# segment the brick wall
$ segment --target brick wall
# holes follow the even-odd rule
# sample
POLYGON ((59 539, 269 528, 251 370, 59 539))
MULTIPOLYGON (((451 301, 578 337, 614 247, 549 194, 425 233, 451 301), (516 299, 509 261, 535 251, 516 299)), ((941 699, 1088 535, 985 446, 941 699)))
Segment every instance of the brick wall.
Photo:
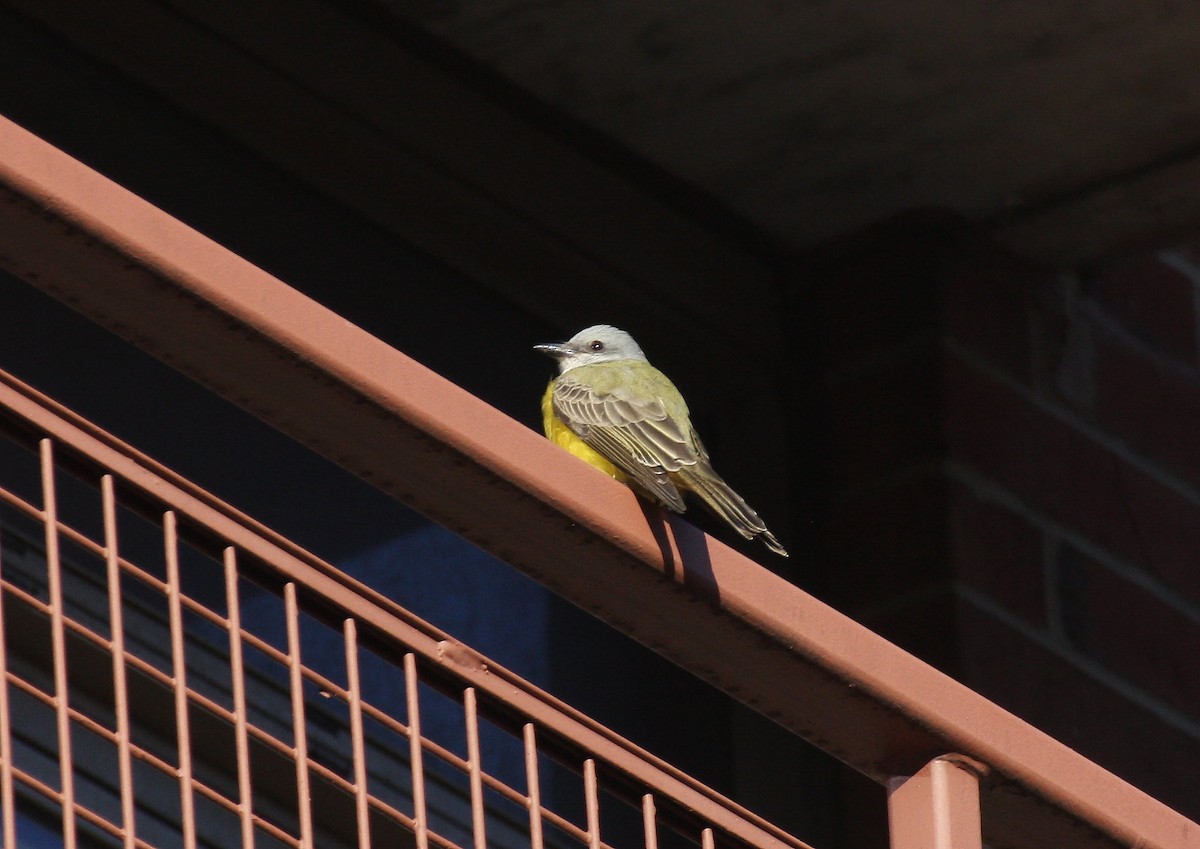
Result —
POLYGON ((1200 818, 1200 387, 1196 306, 1200 285, 1200 253, 1185 247, 1135 256, 1068 273, 1049 272, 1012 256, 955 218, 915 213, 829 246, 808 259, 796 307, 811 311, 819 361, 800 416, 816 421, 804 436, 817 446, 811 466, 824 474, 812 587, 842 609, 1186 814, 1200 818))

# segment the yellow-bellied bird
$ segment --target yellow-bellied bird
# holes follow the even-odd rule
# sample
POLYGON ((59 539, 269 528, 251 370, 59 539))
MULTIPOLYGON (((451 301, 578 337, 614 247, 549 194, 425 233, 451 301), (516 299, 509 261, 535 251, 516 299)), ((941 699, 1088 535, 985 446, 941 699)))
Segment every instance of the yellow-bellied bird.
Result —
POLYGON ((690 422, 687 404, 671 381, 648 362, 641 348, 628 333, 606 324, 585 329, 566 342, 537 345, 535 349, 558 360, 559 375, 550 382, 542 401, 544 429, 549 440, 629 486, 657 504, 680 514, 687 510, 681 492, 692 491, 746 539, 760 538, 772 552, 787 557, 787 552, 756 513, 712 468, 707 452, 690 422))

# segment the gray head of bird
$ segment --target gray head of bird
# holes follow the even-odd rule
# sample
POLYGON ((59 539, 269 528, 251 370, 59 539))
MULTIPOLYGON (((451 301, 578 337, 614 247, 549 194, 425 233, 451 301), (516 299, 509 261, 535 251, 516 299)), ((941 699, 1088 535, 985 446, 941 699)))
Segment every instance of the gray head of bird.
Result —
POLYGON ((645 361, 646 357, 638 344, 628 333, 610 325, 596 325, 581 331, 565 342, 535 345, 534 349, 555 358, 558 363, 559 372, 563 373, 583 365, 633 359, 645 361))

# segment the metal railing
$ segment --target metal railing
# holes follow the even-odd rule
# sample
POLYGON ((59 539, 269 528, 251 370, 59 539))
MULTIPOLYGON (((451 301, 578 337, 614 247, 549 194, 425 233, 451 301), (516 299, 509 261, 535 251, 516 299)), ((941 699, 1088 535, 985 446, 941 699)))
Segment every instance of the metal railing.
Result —
POLYGON ((4 846, 22 846, 16 823, 54 814, 67 849, 100 841, 128 847, 413 845, 449 849, 507 846, 607 847, 605 822, 627 833, 630 815, 640 822, 642 845, 744 846, 759 849, 804 849, 802 843, 490 662, 378 594, 290 544, 7 376, 0 373, 0 430, 10 442, 0 456, 0 789, 4 846), (543 791, 550 773, 556 785, 576 780, 584 802, 581 821, 555 809, 543 791), (461 733, 440 741, 421 729, 430 710, 461 733))
MULTIPOLYGON (((1048 736, 679 520, 647 516, 627 489, 571 459, 532 432, 35 137, 0 119, 0 264, 246 407, 270 423, 467 538, 889 788, 893 847, 980 846, 980 830, 991 846, 1054 849, 1132 845, 1178 849, 1200 848, 1200 827, 1048 736)), ((221 533, 237 553, 236 565, 284 596, 289 582, 296 586, 298 609, 336 626, 345 610, 353 610, 360 642, 375 649, 408 618, 385 601, 359 611, 364 592, 275 539, 291 565, 281 574, 249 521, 194 493, 181 505, 168 505, 183 536, 196 533, 193 507, 225 518, 221 533)), ((621 788, 644 769, 632 750, 566 707, 554 716, 573 717, 570 730, 536 740, 565 747, 568 763, 593 762, 598 782, 614 775, 626 798, 650 793, 668 820, 677 812, 645 781, 621 788), (593 743, 615 746, 604 759, 586 756, 593 743)), ((442 635, 428 635, 392 661, 401 669, 410 653, 419 680, 444 687, 442 673, 452 668, 481 704, 496 705, 487 687, 506 677, 442 635)), ((656 765, 672 792, 693 794, 714 835, 753 823, 662 763, 656 765)), ((51 436, 51 457, 111 469, 113 446, 96 434, 80 456, 64 455, 61 436, 51 436)), ((285 647, 288 693, 313 684, 285 647)), ((601 840, 586 815, 571 839, 601 840)), ((528 717, 551 701, 529 693, 528 717)), ((327 675, 335 699, 350 683, 327 675)), ((765 823, 755 823, 756 835, 774 833, 765 823)), ((684 827, 694 840, 697 823, 684 827)))

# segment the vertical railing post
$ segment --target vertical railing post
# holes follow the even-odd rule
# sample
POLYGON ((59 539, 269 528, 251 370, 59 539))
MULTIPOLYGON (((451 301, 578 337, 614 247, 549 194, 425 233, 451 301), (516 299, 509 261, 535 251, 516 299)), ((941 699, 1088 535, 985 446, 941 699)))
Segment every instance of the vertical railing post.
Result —
POLYGON ((888 783, 888 814, 891 849, 982 849, 979 780, 980 770, 967 761, 952 757, 941 757, 932 761, 912 777, 891 779, 888 783))

